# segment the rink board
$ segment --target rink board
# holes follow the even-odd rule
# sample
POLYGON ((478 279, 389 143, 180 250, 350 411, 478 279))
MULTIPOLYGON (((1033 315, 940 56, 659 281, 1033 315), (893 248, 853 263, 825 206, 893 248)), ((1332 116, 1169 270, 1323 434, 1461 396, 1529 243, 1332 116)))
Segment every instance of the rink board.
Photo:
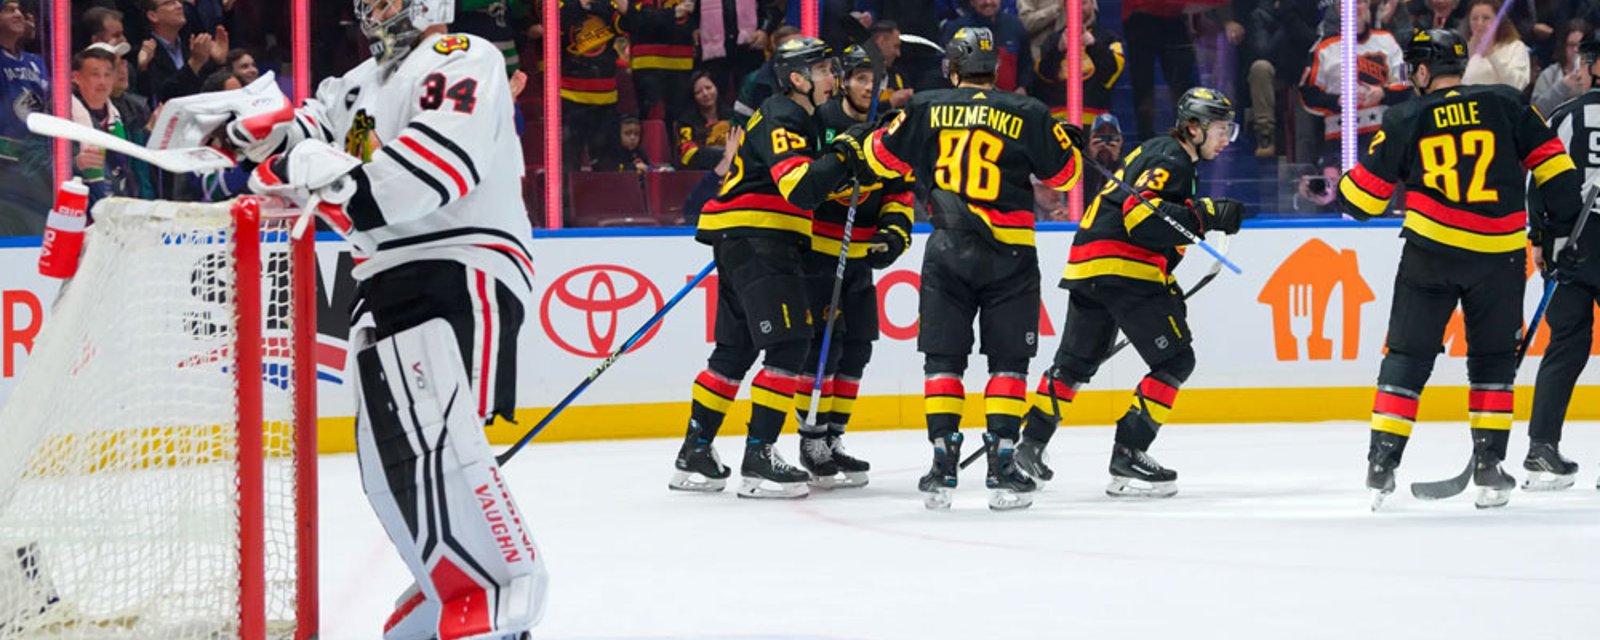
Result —
MULTIPOLYGON (((1385 335, 1394 275, 1402 246, 1395 221, 1365 226, 1339 221, 1255 223, 1235 240, 1228 256, 1244 268, 1242 276, 1226 272, 1189 303, 1198 364, 1172 415, 1174 422, 1289 422, 1362 419, 1368 414, 1385 335)), ((530 427, 708 262, 711 251, 678 229, 580 230, 539 235, 532 243, 537 271, 519 349, 518 422, 530 427)), ((690 385, 710 350, 716 275, 689 292, 661 326, 585 392, 540 438, 546 440, 660 437, 680 433, 687 418, 690 385)), ((922 358, 916 351, 917 289, 925 232, 915 234, 912 248, 893 267, 876 272, 882 334, 864 378, 852 429, 910 428, 922 425, 922 358)), ((347 247, 332 237, 319 241, 319 400, 323 451, 350 451, 354 391, 349 388, 346 310, 353 291, 347 247)), ((13 380, 26 366, 28 345, 55 294, 55 285, 36 275, 37 239, 0 245, 0 398, 8 397, 13 380)), ((1131 348, 1106 364, 1066 413, 1068 425, 1107 425, 1126 409, 1129 390, 1147 370, 1131 348)), ((1040 261, 1044 285, 1034 377, 1045 368, 1058 342, 1067 293, 1055 286, 1072 240, 1069 226, 1039 232, 1040 261)), ((1465 342, 1457 314, 1421 409, 1422 420, 1465 420, 1465 342)), ((1574 418, 1600 419, 1600 389, 1593 369, 1585 373, 1571 409, 1574 418)), ((985 362, 975 354, 967 376, 967 424, 981 425, 985 362)), ((1194 283, 1211 264, 1198 250, 1177 270, 1180 283, 1194 283)), ((1549 329, 1543 326, 1518 383, 1531 386, 1549 329)), ((724 432, 738 433, 749 410, 747 399, 735 405, 724 432)), ((1533 275, 1522 306, 1530 316, 1541 292, 1542 280, 1533 275)), ((521 433, 523 426, 497 425, 490 437, 503 443, 521 433)), ((1525 415, 1533 393, 1524 385, 1517 395, 1519 417, 1525 415)))

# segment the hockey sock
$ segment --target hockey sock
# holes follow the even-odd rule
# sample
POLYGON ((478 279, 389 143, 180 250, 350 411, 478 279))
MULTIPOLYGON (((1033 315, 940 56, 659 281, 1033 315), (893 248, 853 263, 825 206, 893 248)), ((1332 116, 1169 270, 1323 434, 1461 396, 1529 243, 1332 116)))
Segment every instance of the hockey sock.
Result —
POLYGON ((1081 383, 1070 383, 1054 378, 1048 372, 1041 377, 1037 390, 1032 396, 1032 404, 1023 434, 1030 440, 1048 443, 1065 415, 1076 396, 1081 383))
POLYGON ((1117 442, 1141 451, 1147 450, 1155 438, 1161 426, 1167 422, 1178 392, 1178 385, 1161 379, 1160 374, 1153 373, 1144 377, 1135 391, 1129 410, 1118 422, 1115 438, 1117 442))
POLYGON ((1371 422, 1371 428, 1374 433, 1381 432, 1409 438, 1412 432, 1418 409, 1420 391, 1385 385, 1379 385, 1375 399, 1371 422))
POLYGON ((1512 413, 1514 402, 1513 385, 1473 383, 1469 391, 1469 419, 1476 451, 1485 452, 1500 460, 1505 458, 1512 421, 1512 413))
POLYGON ((751 389, 752 411, 748 433, 748 441, 752 443, 775 443, 787 417, 795 408, 795 391, 798 375, 771 367, 766 367, 761 370, 753 380, 751 389))
POLYGON ((831 410, 828 426, 828 432, 835 434, 843 434, 849 422, 859 390, 860 384, 859 378, 841 374, 833 378, 831 410))
POLYGON ((811 398, 814 387, 814 377, 809 375, 797 376, 794 397, 794 402, 801 420, 800 429, 803 433, 822 434, 826 429, 834 402, 833 396, 835 383, 832 374, 824 377, 817 405, 819 417, 814 426, 808 421, 811 398))
POLYGON ((696 377, 692 391, 691 420, 701 428, 700 437, 708 441, 715 437, 725 418, 726 413, 738 394, 740 383, 736 380, 731 380, 707 368, 696 377))
POLYGON ((958 432, 963 410, 965 394, 961 375, 954 373, 929 373, 925 380, 925 409, 929 439, 935 441, 941 440, 945 435, 958 432))
POLYGON ((988 431, 1003 439, 1018 440, 1022 417, 1028 409, 1025 373, 997 372, 992 374, 985 390, 985 409, 987 420, 988 431))

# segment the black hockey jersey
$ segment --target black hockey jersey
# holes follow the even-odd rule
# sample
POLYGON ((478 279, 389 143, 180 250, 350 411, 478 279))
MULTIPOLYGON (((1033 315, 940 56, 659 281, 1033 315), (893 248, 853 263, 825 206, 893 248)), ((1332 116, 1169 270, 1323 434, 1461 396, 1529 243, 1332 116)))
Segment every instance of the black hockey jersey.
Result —
POLYGON ((617 77, 618 53, 614 41, 623 34, 625 17, 616 7, 612 0, 594 0, 587 9, 577 0, 560 0, 560 36, 561 54, 559 93, 561 98, 574 103, 594 105, 610 105, 618 102, 617 77))
POLYGON ((631 57, 631 67, 634 71, 655 69, 687 72, 693 69, 695 49, 694 34, 699 24, 698 13, 693 11, 680 18, 675 9, 680 4, 690 0, 636 0, 628 15, 634 19, 629 29, 629 53, 631 57))
POLYGON ((1036 99, 994 89, 960 87, 919 93, 888 126, 873 133, 865 154, 875 173, 887 178, 914 175, 917 181, 958 196, 967 211, 931 211, 935 227, 975 229, 1005 245, 1031 247, 1035 245, 1032 174, 1054 190, 1068 191, 1081 176, 1081 154, 1071 143, 1064 126, 1052 118, 1044 104, 1036 99))
MULTIPOLYGON (((869 247, 868 241, 881 226, 893 226, 903 233, 909 247, 913 198, 910 186, 906 179, 896 178, 861 184, 861 201, 857 208, 848 256, 851 260, 865 258, 869 247)), ((852 186, 847 180, 816 209, 811 244, 813 250, 837 257, 849 208, 852 186)), ((844 112, 841 98, 834 98, 818 108, 816 116, 821 127, 824 143, 830 143, 835 136, 858 123, 844 112)))
POLYGON ((1172 273, 1182 258, 1189 240, 1156 214, 1154 207, 1198 236, 1205 233, 1205 217, 1191 205, 1198 185, 1195 161, 1176 139, 1164 135, 1145 142, 1129 154, 1115 174, 1118 179, 1128 181, 1140 192, 1137 196, 1113 181, 1108 181, 1089 206, 1075 235, 1062 281, 1062 287, 1071 288, 1077 283, 1100 278, 1113 278, 1130 283, 1150 283, 1163 288, 1173 282, 1172 273))
POLYGON ((740 236, 767 236, 792 239, 800 243, 809 243, 812 225, 812 211, 828 197, 848 174, 847 165, 837 152, 823 152, 818 122, 798 104, 785 95, 777 95, 767 99, 748 121, 744 139, 716 197, 704 206, 698 222, 697 240, 709 244, 722 238, 740 236))
POLYGON ((1532 107, 1523 105, 1516 91, 1502 85, 1475 85, 1440 90, 1389 109, 1361 162, 1344 176, 1339 185, 1340 207, 1350 215, 1367 219, 1383 213, 1397 184, 1404 183, 1406 216, 1402 233, 1410 243, 1432 251, 1501 254, 1525 250, 1528 222, 1523 174, 1529 172, 1553 215, 1552 227, 1563 235, 1571 228, 1579 205, 1579 177, 1563 145, 1532 107))
MULTIPOLYGON (((1581 177, 1600 170, 1600 89, 1592 89, 1558 106, 1547 121, 1567 150, 1581 177)), ((1580 264, 1575 275, 1583 282, 1593 285, 1600 285, 1600 261, 1592 258, 1600 253, 1600 223, 1590 220, 1581 239, 1581 247, 1590 258, 1580 264)), ((1542 190, 1530 189, 1528 196, 1530 220, 1535 242, 1543 244, 1543 235, 1549 233, 1554 237, 1560 237, 1547 229, 1550 213, 1544 201, 1542 190)), ((1594 215, 1590 210, 1579 215, 1594 215)), ((1547 261, 1555 256, 1546 256, 1547 261)))

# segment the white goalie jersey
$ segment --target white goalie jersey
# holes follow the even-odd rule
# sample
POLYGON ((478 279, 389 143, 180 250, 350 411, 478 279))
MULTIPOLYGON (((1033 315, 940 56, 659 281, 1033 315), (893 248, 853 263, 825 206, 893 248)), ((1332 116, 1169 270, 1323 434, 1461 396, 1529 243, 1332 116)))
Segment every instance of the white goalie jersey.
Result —
POLYGON ((351 173, 358 190, 344 206, 353 227, 347 235, 358 254, 354 275, 359 281, 397 265, 424 260, 450 260, 486 271, 525 298, 531 290, 533 267, 527 246, 532 234, 521 192, 522 157, 503 57, 493 43, 473 35, 451 34, 425 36, 387 78, 372 58, 343 76, 325 80, 297 112, 289 137, 324 140, 364 162, 351 173))

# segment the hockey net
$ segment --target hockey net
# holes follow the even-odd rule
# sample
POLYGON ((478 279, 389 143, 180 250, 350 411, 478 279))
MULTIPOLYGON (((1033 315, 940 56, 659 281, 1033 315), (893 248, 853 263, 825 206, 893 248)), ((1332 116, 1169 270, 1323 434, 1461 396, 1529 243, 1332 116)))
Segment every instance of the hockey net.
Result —
POLYGON ((25 369, 0 414, 0 638, 308 638, 316 635, 315 546, 315 262, 311 237, 290 241, 291 214, 269 200, 247 198, 232 202, 201 204, 108 199, 95 207, 77 275, 65 285, 47 316, 25 369))

